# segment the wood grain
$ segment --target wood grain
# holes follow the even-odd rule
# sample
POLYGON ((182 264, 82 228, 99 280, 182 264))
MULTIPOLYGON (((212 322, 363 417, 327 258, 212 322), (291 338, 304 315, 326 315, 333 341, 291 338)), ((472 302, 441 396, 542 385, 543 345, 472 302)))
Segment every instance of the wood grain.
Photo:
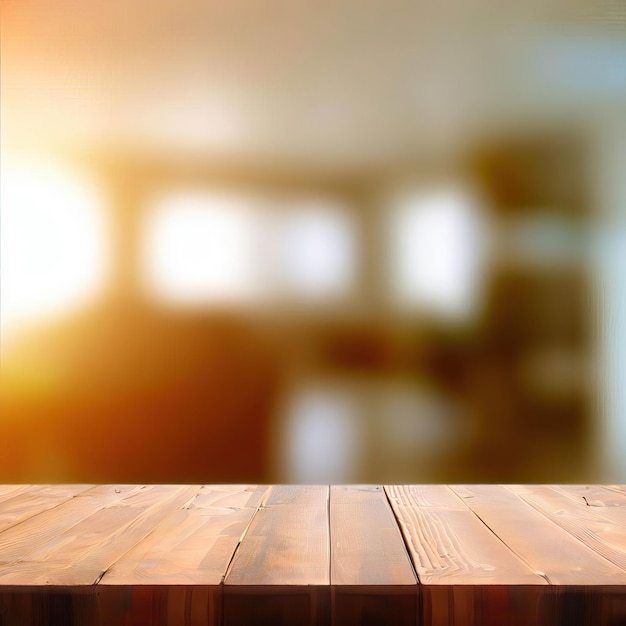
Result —
POLYGON ((402 531, 420 581, 422 602, 421 623, 442 626, 462 626, 476 624, 493 625, 530 626, 536 623, 537 606, 548 587, 547 581, 538 575, 488 529, 452 490, 445 486, 429 485, 411 486, 385 486, 386 491, 402 531))
POLYGON ((23 484, 2 484, 0 487, 0 503, 4 502, 3 501, 13 497, 18 494, 28 490, 32 486, 23 484))
MULTIPOLYGON (((161 520, 193 497, 200 487, 154 485, 130 491, 121 499, 113 501, 66 529, 42 542, 38 540, 45 531, 43 526, 41 534, 36 527, 30 536, 32 543, 21 555, 19 561, 0 567, 0 584, 12 586, 25 585, 54 585, 77 586, 94 584, 117 559, 150 533, 161 520)), ((0 537, 5 541, 4 532, 0 537)))
POLYGON ((626 507, 626 492, 621 491, 615 486, 609 487, 598 485, 550 485, 550 487, 557 490, 578 503, 583 503, 587 506, 595 508, 618 507, 626 507))
POLYGON ((626 509, 619 507, 589 505, 588 502, 600 502, 592 498, 588 501, 582 498, 576 499, 568 497, 567 492, 557 487, 537 486, 512 486, 508 488, 553 523, 567 531, 571 536, 615 565, 626 571, 626 509))
POLYGON ((547 583, 485 526, 477 516, 446 486, 427 485, 423 486, 389 486, 385 487, 402 531, 421 584, 465 584, 542 585, 547 583))
POLYGON ((330 619, 330 595, 329 488, 325 486, 274 486, 254 517, 231 564, 224 586, 224 623, 228 626, 237 624, 272 623, 279 625, 304 624, 327 624, 330 619))
POLYGON ((34 485, 25 490, 10 491, 7 498, 0 501, 0 532, 1 532, 49 509, 59 506, 87 489, 89 485, 34 485))
POLYGON ((7 529, 0 533, 0 573, 6 565, 18 560, 26 558, 32 550, 51 541, 62 532, 68 532, 78 523, 109 504, 121 500, 128 494, 139 490, 142 486, 122 485, 104 485, 91 488, 70 499, 66 499, 59 505, 45 510, 7 529))
POLYGON ((271 489, 264 505, 260 507, 235 557, 225 581, 226 585, 328 585, 330 565, 329 550, 329 529, 328 508, 329 488, 325 486, 276 486, 271 489))
POLYGON ((0 626, 112 625, 225 626, 248 624, 348 625, 497 626, 618 626, 626 624, 626 488, 620 485, 463 485, 362 486, 132 485, 0 485, 0 626))
POLYGON ((142 541, 127 552, 106 571, 98 584, 101 616, 107 624, 136 624, 149 614, 153 624, 218 626, 221 622, 222 583, 231 560, 240 540, 269 487, 242 486, 202 486, 190 501, 167 517, 142 541))
POLYGON ((546 578, 552 585, 626 585, 626 573, 619 567, 601 556, 561 527, 548 519, 504 486, 490 485, 467 485, 452 488, 494 533, 535 571, 546 578))
POLYGON ((139 584, 196 585, 219 585, 224 579, 226 571, 241 537, 248 526, 257 509, 257 504, 268 488, 251 486, 215 487, 201 487, 191 500, 166 518, 142 541, 133 547, 110 567, 99 581, 99 585, 135 585, 139 584))
POLYGON ((364 486, 331 486, 330 496, 331 582, 331 598, 333 618, 337 624, 357 624, 388 625, 416 624, 418 601, 417 581, 400 532, 382 487, 374 485, 364 486))

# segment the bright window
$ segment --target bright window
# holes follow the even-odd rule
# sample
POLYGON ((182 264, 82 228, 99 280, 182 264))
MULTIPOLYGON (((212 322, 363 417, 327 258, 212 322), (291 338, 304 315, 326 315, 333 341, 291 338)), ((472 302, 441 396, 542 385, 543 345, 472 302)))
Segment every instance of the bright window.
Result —
POLYGON ((324 303, 349 294, 353 286, 356 270, 356 229, 349 213, 342 207, 326 201, 313 201, 290 197, 282 199, 280 208, 271 209, 269 200, 263 196, 241 195, 231 192, 202 191, 171 194, 160 197, 151 208, 144 226, 143 268, 146 281, 151 292, 165 302, 204 306, 222 303, 244 305, 261 302, 291 302, 300 300, 324 303))
POLYGON ((256 247, 260 222, 247 198, 227 193, 203 192, 174 194, 160 198, 150 212, 144 231, 144 269, 149 287, 154 294, 167 301, 184 304, 239 303, 253 300, 259 286, 256 247))
POLYGON ((276 279, 282 290, 294 297, 307 300, 324 300, 344 296, 350 293, 354 283, 357 267, 357 253, 356 228, 349 213, 339 206, 322 202, 296 203, 281 215, 277 230, 277 254, 275 271, 276 279))
POLYGON ((103 283, 109 259, 108 236, 101 200, 94 188, 74 173, 55 164, 22 160, 13 162, 7 158, 3 163, 0 188, 1 208, 1 315, 3 332, 27 323, 37 322, 66 312, 94 294, 103 283))
POLYGON ((350 389, 321 384, 304 387, 294 392, 286 406, 281 442, 282 447, 278 452, 279 470, 288 482, 316 483, 349 482, 354 479, 362 462, 361 456, 363 444, 361 440, 364 427, 358 401, 358 396, 350 389))
POLYGON ((392 297, 396 303, 402 307, 424 311, 441 317, 460 318, 470 315, 477 305, 487 242, 485 226, 477 207, 469 196, 460 189, 445 189, 412 194, 405 197, 389 214, 389 284, 392 297))

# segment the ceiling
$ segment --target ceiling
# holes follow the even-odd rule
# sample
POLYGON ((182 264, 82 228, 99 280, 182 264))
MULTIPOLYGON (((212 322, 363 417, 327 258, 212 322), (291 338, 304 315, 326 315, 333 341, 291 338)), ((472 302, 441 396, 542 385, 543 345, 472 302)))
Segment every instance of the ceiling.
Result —
POLYGON ((2 5, 2 146, 11 147, 103 146, 192 152, 216 158, 244 158, 330 166, 379 164, 452 152, 484 134, 571 119, 578 120, 599 115, 602 107, 620 105, 626 98, 626 6, 623 2, 565 0, 409 2, 359 0, 306 1, 106 0, 5 0, 2 5))

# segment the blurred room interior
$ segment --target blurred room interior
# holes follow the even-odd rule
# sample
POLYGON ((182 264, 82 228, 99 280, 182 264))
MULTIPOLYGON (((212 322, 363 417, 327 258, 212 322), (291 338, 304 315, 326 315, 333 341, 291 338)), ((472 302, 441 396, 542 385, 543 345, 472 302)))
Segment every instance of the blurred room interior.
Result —
POLYGON ((1 29, 1 322, 0 482, 626 482, 626 7, 622 2, 454 0, 446 3, 309 2, 89 1, 3 0, 1 29))

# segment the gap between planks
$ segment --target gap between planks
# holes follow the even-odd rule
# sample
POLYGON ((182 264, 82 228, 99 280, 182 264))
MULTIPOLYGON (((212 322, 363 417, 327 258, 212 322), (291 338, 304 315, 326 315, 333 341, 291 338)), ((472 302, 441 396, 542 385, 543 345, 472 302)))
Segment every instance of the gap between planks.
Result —
MULTIPOLYGON (((47 539, 38 548, 30 545, 28 555, 40 549, 58 551, 58 547, 53 546, 55 538, 63 537, 72 529, 90 525, 107 511, 114 511, 119 504, 133 498, 142 499, 144 489, 151 494, 151 489, 171 488, 171 493, 163 504, 158 497, 154 502, 146 502, 139 506, 135 515, 130 515, 112 530, 101 536, 96 544, 88 549, 86 545, 80 545, 76 556, 68 568, 57 568, 56 572, 70 573, 73 583, 62 580, 47 584, 92 586, 102 579, 105 573, 131 549, 140 543, 171 515, 166 508, 176 501, 176 510, 194 498, 201 486, 120 485, 118 490, 114 485, 103 485, 93 487, 84 492, 85 496, 107 489, 114 488, 114 494, 100 494, 100 500, 96 499, 88 507, 88 500, 84 500, 87 511, 75 510, 73 523, 68 526, 61 524, 62 518, 57 521, 58 528, 48 527, 47 539), (132 528, 137 536, 130 540, 126 547, 122 541, 118 555, 105 554, 104 547, 113 537, 123 535, 132 528), (105 561, 103 569, 97 567, 98 560, 105 561), (152 517, 155 525, 145 523, 152 517), (141 528, 143 524, 147 525, 145 535, 141 528)), ((35 583, 29 577, 36 570, 37 559, 27 561, 17 555, 0 568, 0 574, 5 584, 12 580, 18 585, 22 579, 35 583), (34 571, 29 574, 29 567, 34 571)), ((42 577, 54 571, 54 559, 48 562, 49 556, 40 561, 42 577)), ((79 498, 71 498, 63 502, 66 509, 79 502, 79 498)), ((0 534, 0 541, 8 535, 15 534, 13 527, 0 534)), ((48 509, 41 513, 49 516, 57 509, 48 509)), ((132 508, 119 507, 132 512, 132 508)), ((36 521, 42 517, 29 518, 36 521)))
POLYGON ((254 512, 242 533, 232 553, 227 566, 221 578, 220 588, 223 588, 226 578, 230 572, 236 556, 245 537, 258 513, 261 509, 265 508, 265 504, 274 487, 273 485, 267 485, 266 490, 254 512))
MULTIPOLYGON (((585 489, 578 486, 538 485, 507 485, 506 488, 551 522, 598 555, 626 572, 626 545, 618 540, 626 532, 626 519, 622 514, 622 506, 626 506, 626 493, 624 498, 617 498, 618 502, 615 506, 608 506, 601 500, 589 500, 579 492, 585 489), (599 504, 589 504, 597 501, 599 504)), ((593 487, 594 495, 602 498, 602 488, 593 487)), ((604 490, 613 502, 612 492, 604 490)))
MULTIPOLYGON (((205 485, 199 485, 196 492, 185 502, 178 508, 176 508, 170 513, 163 516, 151 529, 147 534, 137 540, 137 542, 131 545, 103 570, 93 584, 93 586, 97 586, 106 574, 130 552, 149 537, 154 534, 161 525, 164 525, 167 520, 174 515, 177 510, 186 508, 198 495, 205 485)), ((146 486, 144 485, 142 489, 146 486)))
POLYGON ((589 585, 623 585, 626 578, 624 570, 576 536, 541 510, 530 503, 513 486, 499 485, 452 485, 451 490, 469 501, 465 503, 485 525, 523 561, 534 571, 556 586, 589 585), (528 533, 534 534, 533 539, 529 539, 528 533), (519 532, 523 525, 524 532, 519 532))
POLYGON ((410 548, 401 523, 395 511, 390 498, 387 485, 383 485, 382 490, 389 508, 394 519, 400 535, 408 561, 411 567, 412 572, 415 578, 418 588, 421 587, 421 582, 411 554, 410 548))

